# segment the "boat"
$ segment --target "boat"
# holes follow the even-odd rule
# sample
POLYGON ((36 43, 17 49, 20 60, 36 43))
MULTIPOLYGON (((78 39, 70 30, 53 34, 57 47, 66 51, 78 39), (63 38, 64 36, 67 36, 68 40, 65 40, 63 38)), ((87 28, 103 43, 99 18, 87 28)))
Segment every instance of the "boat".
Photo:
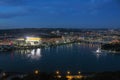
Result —
POLYGON ((96 51, 96 53, 101 53, 101 48, 98 48, 96 51))

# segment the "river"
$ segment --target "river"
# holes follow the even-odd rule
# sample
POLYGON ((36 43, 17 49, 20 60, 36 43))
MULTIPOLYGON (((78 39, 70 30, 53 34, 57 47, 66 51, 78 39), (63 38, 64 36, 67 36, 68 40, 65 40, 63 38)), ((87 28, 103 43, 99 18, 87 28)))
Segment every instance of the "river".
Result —
POLYGON ((73 73, 76 73, 77 71, 86 72, 96 72, 113 71, 119 71, 120 69, 120 55, 115 55, 107 53, 101 53, 99 54, 95 53, 95 52, 98 47, 98 45, 91 44, 87 44, 75 43, 73 44, 63 45, 55 47, 46 48, 42 49, 23 50, 19 50, 10 52, 0 52, 0 69, 10 72, 31 72, 37 69, 38 69, 42 72, 53 72, 57 70, 58 70, 64 73, 69 70, 70 71, 73 73))

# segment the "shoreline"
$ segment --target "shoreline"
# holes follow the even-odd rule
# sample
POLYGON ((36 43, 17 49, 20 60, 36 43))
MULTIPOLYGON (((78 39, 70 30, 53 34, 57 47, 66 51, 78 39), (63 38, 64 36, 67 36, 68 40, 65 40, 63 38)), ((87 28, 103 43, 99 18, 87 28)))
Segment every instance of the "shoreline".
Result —
POLYGON ((105 52, 113 54, 120 54, 120 51, 110 51, 102 49, 103 52, 105 52))
POLYGON ((93 43, 81 41, 73 41, 73 42, 59 43, 55 43, 47 45, 45 44, 34 46, 29 45, 31 46, 22 46, 16 45, 18 46, 14 45, 12 47, 7 45, 4 46, 9 46, 7 48, 3 48, 3 51, 0 47, 0 52, 5 51, 10 51, 17 50, 28 49, 32 49, 43 48, 54 47, 64 45, 70 44, 79 43, 92 44, 101 44, 99 43, 93 43))
POLYGON ((1 75, 0 78, 2 80, 37 80, 35 79, 39 80, 38 79, 42 80, 40 79, 47 80, 70 80, 68 79, 73 80, 99 80, 97 79, 102 80, 116 80, 117 77, 117 80, 118 80, 120 79, 119 74, 120 76, 120 71, 113 71, 99 72, 85 73, 81 72, 83 73, 80 72, 79 74, 79 72, 75 74, 66 74, 68 73, 64 74, 60 74, 62 73, 58 71, 50 73, 49 74, 44 72, 39 72, 37 69, 35 72, 29 73, 22 73, 24 74, 19 73, 7 72, 1 72, 0 75, 1 75))

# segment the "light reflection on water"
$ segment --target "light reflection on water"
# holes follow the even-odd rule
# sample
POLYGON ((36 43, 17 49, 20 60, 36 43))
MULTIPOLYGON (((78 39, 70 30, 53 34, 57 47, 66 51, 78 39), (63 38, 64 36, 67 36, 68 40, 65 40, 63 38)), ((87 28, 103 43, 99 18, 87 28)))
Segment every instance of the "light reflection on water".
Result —
POLYGON ((28 58, 38 60, 42 57, 41 53, 41 49, 39 47, 38 49, 34 49, 29 53, 26 54, 28 58))
POLYGON ((24 59, 25 58, 31 60, 38 60, 42 57, 41 52, 42 54, 41 49, 42 48, 37 48, 39 49, 31 49, 21 50, 17 50, 11 53, 12 58, 14 59, 14 56, 17 56, 15 55, 20 56, 24 59))

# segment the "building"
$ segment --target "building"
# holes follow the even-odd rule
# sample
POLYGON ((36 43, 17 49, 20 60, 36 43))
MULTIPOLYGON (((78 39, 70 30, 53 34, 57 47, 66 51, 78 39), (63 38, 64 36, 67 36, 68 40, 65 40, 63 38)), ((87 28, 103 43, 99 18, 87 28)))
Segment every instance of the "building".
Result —
POLYGON ((32 45, 34 46, 35 45, 40 45, 42 40, 40 39, 42 38, 36 37, 26 37, 25 42, 27 43, 25 44, 32 45))
POLYGON ((28 37, 24 38, 20 38, 16 39, 16 44, 22 46, 36 46, 41 44, 42 40, 41 38, 37 37, 28 37))

